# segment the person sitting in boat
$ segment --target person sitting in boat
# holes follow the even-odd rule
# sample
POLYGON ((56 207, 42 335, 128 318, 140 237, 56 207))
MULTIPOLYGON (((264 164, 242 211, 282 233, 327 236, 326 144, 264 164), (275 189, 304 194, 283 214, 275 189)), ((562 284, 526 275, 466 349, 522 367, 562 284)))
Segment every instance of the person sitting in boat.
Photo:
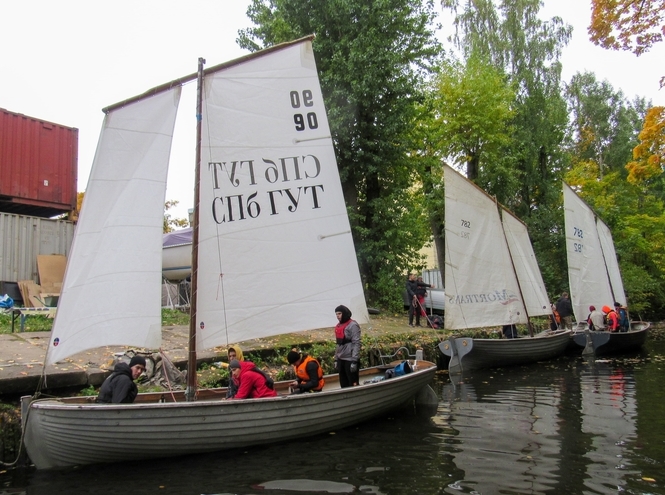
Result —
MULTIPOLYGON (((243 353, 239 345, 229 346, 227 353, 229 363, 233 360, 244 361, 243 353)), ((234 381, 232 375, 230 372, 229 381, 229 385, 228 385, 226 398, 233 398, 237 392, 238 389, 235 380, 234 381)), ((230 365, 226 363, 222 363, 222 367, 226 368, 230 365)))
POLYGON ((604 315, 602 311, 598 310, 595 306, 592 305, 589 307, 590 313, 587 319, 587 322, 591 331, 605 331, 604 315))
POLYGON ((356 321, 351 319, 352 314, 349 308, 343 305, 334 308, 338 323, 335 328, 336 345, 335 356, 335 368, 339 374, 339 381, 341 388, 359 385, 359 366, 361 342, 361 330, 359 325, 356 321))
POLYGON ((618 315, 619 323, 619 331, 624 332, 629 331, 629 319, 626 307, 622 306, 619 302, 614 302, 615 311, 618 315))
POLYGON ((291 385, 293 393, 314 392, 318 392, 322 390, 324 386, 323 371, 318 361, 314 358, 305 354, 292 350, 287 354, 287 360, 294 368, 297 378, 291 385))
POLYGON ((237 391, 232 399, 243 399, 273 397, 277 396, 272 379, 264 372, 256 367, 254 363, 247 361, 232 360, 229 364, 232 374, 232 379, 236 381, 237 391))
POLYGON ((105 380, 100 388, 96 402, 101 403, 111 403, 115 404, 122 403, 133 403, 138 394, 138 389, 134 381, 145 371, 146 365, 146 361, 144 357, 140 356, 133 356, 129 363, 121 362, 115 365, 113 373, 105 380))
POLYGON ((502 332, 505 338, 511 339, 514 338, 518 338, 518 332, 517 328, 515 324, 509 324, 507 325, 503 325, 502 332))
POLYGON ((608 306, 603 306, 602 310, 605 315, 605 317, 607 328, 610 332, 617 332, 619 328, 619 319, 617 313, 613 309, 608 306))

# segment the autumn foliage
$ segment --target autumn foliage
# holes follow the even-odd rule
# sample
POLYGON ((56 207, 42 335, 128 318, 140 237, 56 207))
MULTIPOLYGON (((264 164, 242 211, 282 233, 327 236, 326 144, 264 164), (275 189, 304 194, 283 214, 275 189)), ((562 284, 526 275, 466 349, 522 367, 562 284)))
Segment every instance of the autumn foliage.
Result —
POLYGON ((643 128, 639 135, 639 144, 633 149, 633 161, 627 164, 626 167, 629 173, 627 180, 636 185, 642 184, 655 177, 663 173, 663 168, 665 165, 665 107, 658 106, 650 108, 646 115, 643 128))
POLYGON ((608 49, 627 50, 639 55, 647 51, 655 43, 662 41, 665 36, 665 0, 592 0, 592 17, 589 32, 594 43, 608 49))

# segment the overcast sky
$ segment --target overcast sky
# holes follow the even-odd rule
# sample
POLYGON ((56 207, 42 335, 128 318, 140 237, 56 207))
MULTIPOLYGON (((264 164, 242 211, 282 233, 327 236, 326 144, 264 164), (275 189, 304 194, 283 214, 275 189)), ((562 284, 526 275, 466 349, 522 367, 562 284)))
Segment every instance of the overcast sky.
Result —
MULTIPOLYGON (((215 65, 245 54, 235 43, 238 30, 251 25, 245 15, 249 0, 193 0, 186 2, 171 0, 115 0, 109 3, 86 0, 2 0, 3 23, 0 33, 0 108, 79 129, 79 191, 85 190, 103 118, 102 108, 174 79, 196 72, 198 57, 205 57, 208 65, 215 65)), ((656 105, 665 105, 665 91, 657 90, 660 76, 665 74, 665 42, 640 58, 625 52, 612 52, 595 47, 588 39, 586 28, 589 22, 590 0, 546 0, 543 17, 559 16, 574 27, 573 40, 563 53, 564 82, 578 71, 590 70, 601 80, 606 79, 630 98, 637 95, 649 98, 656 105)), ((180 200, 180 206, 172 213, 183 218, 192 202, 194 147, 194 82, 184 88, 176 129, 166 198, 180 200)))

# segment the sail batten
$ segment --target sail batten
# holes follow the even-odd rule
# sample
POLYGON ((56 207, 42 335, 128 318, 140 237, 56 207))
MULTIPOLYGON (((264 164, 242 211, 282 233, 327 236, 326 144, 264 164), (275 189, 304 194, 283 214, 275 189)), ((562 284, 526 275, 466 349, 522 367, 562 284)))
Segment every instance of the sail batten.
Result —
POLYGON ((161 261, 164 201, 171 143, 180 94, 180 86, 114 111, 106 115, 67 265, 57 313, 45 364, 51 364, 84 350, 107 345, 130 345, 157 349, 161 342, 161 261))

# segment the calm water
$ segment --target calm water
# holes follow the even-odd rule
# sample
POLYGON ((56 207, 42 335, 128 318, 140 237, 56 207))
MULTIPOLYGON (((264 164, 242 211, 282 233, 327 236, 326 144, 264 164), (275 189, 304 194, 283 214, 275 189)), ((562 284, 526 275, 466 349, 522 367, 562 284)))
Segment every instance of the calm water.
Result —
POLYGON ((532 366, 474 373, 453 384, 445 373, 432 384, 440 400, 437 409, 417 414, 405 411, 353 428, 288 444, 182 458, 46 472, 23 469, 0 473, 0 495, 10 494, 196 494, 262 494, 327 493, 406 494, 665 494, 665 373, 665 343, 651 343, 643 353, 619 359, 586 362, 579 358, 567 358, 532 366))

